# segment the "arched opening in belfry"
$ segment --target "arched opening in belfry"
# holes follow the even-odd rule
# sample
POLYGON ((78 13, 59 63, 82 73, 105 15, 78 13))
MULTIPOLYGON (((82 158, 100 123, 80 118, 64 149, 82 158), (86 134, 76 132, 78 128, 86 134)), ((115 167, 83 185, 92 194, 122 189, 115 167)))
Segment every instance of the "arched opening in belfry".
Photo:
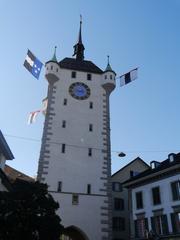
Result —
POLYGON ((74 226, 70 226, 70 227, 65 228, 64 233, 61 237, 60 240, 89 240, 87 236, 78 228, 74 226))

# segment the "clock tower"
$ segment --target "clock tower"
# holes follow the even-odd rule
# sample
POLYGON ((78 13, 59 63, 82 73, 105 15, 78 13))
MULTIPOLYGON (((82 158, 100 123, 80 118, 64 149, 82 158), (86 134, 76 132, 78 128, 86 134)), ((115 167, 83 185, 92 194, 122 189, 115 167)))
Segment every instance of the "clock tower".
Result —
POLYGON ((115 73, 111 68, 109 61, 104 72, 92 62, 84 59, 84 46, 82 42, 81 29, 82 22, 80 20, 80 26, 78 40, 74 47, 74 54, 75 58, 65 58, 58 63, 55 52, 53 58, 46 63, 46 69, 45 76, 48 82, 48 104, 45 119, 39 162, 38 173, 38 180, 48 184, 49 192, 53 195, 54 199, 60 203, 60 207, 58 211, 65 229, 65 239, 76 240, 111 240, 111 186, 110 182, 111 172, 110 133, 109 102, 109 98, 110 94, 115 87, 115 73))

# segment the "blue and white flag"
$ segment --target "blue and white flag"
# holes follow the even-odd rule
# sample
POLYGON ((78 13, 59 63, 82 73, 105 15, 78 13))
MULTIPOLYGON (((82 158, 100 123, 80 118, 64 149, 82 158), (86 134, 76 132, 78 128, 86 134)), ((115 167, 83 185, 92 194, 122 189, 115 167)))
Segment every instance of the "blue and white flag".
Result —
POLYGON ((27 70, 37 79, 39 79, 39 77, 43 64, 42 62, 38 60, 30 50, 28 50, 26 58, 24 62, 24 65, 27 70))
POLYGON ((120 76, 120 85, 121 87, 135 80, 137 77, 138 68, 136 68, 134 69, 129 72, 125 74, 120 76))

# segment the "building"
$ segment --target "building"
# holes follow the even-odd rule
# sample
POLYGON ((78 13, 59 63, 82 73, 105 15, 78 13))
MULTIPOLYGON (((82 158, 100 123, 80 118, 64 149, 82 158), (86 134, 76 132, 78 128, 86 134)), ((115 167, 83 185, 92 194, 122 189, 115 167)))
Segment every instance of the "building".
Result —
POLYGON ((9 180, 5 174, 4 171, 6 160, 13 160, 14 158, 14 157, 4 137, 0 129, 0 191, 9 191, 7 190, 11 189, 11 185, 9 180))
POLYGON ((146 239, 148 233, 153 234, 159 239, 170 239, 168 240, 180 239, 180 153, 176 154, 169 154, 169 158, 162 162, 152 161, 151 164, 151 169, 147 170, 125 182, 124 186, 128 188, 130 192, 131 196, 131 213, 132 211, 131 220, 132 218, 131 227, 131 239, 146 239))
POLYGON ((34 182, 36 180, 28 176, 21 172, 7 165, 6 162, 8 160, 13 160, 14 158, 13 154, 10 149, 0 129, 0 191, 7 191, 12 190, 12 183, 17 179, 34 182))
POLYGON ((10 181, 12 183, 16 181, 16 179, 17 179, 29 182, 35 182, 35 178, 33 178, 11 167, 12 166, 5 165, 4 170, 4 172, 10 181))
POLYGON ((111 176, 112 186, 112 196, 113 200, 112 204, 113 208, 112 215, 113 239, 114 240, 129 240, 130 238, 130 231, 129 227, 130 223, 130 215, 128 203, 129 199, 128 192, 128 190, 122 186, 122 183, 132 177, 148 169, 149 169, 149 165, 144 162, 141 158, 138 157, 132 161, 116 172, 111 176))
POLYGON ((38 179, 43 183, 47 183, 49 187, 49 191, 60 204, 59 214, 62 220, 62 224, 66 227, 66 239, 81 240, 107 240, 111 239, 111 218, 111 186, 110 182, 111 176, 110 133, 109 102, 109 97, 115 86, 115 72, 112 70, 108 60, 107 68, 103 71, 92 62, 84 59, 84 46, 82 42, 81 28, 82 22, 80 22, 80 26, 78 40, 74 47, 74 54, 75 58, 65 58, 59 62, 57 61, 56 52, 51 60, 46 63, 46 71, 45 76, 48 81, 48 104, 45 119, 38 171, 38 179))

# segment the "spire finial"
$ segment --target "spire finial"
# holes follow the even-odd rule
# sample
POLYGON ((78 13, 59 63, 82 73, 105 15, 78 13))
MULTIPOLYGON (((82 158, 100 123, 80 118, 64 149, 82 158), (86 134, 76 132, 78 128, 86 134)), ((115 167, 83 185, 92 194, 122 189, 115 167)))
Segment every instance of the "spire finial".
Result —
POLYGON ((54 50, 54 54, 52 58, 52 62, 53 61, 57 62, 56 53, 57 46, 55 46, 54 50))
POLYGON ((82 38, 81 33, 82 19, 82 15, 80 13, 80 26, 78 39, 78 43, 82 44, 82 38))
POLYGON ((82 23, 82 15, 80 13, 80 26, 82 23))
POLYGON ((84 58, 84 49, 85 49, 83 44, 82 41, 81 29, 82 23, 82 16, 80 13, 80 25, 78 39, 77 44, 74 45, 74 52, 73 56, 76 55, 76 59, 82 61, 84 58))
POLYGON ((107 65, 108 64, 109 66, 109 55, 107 55, 108 61, 107 65))

